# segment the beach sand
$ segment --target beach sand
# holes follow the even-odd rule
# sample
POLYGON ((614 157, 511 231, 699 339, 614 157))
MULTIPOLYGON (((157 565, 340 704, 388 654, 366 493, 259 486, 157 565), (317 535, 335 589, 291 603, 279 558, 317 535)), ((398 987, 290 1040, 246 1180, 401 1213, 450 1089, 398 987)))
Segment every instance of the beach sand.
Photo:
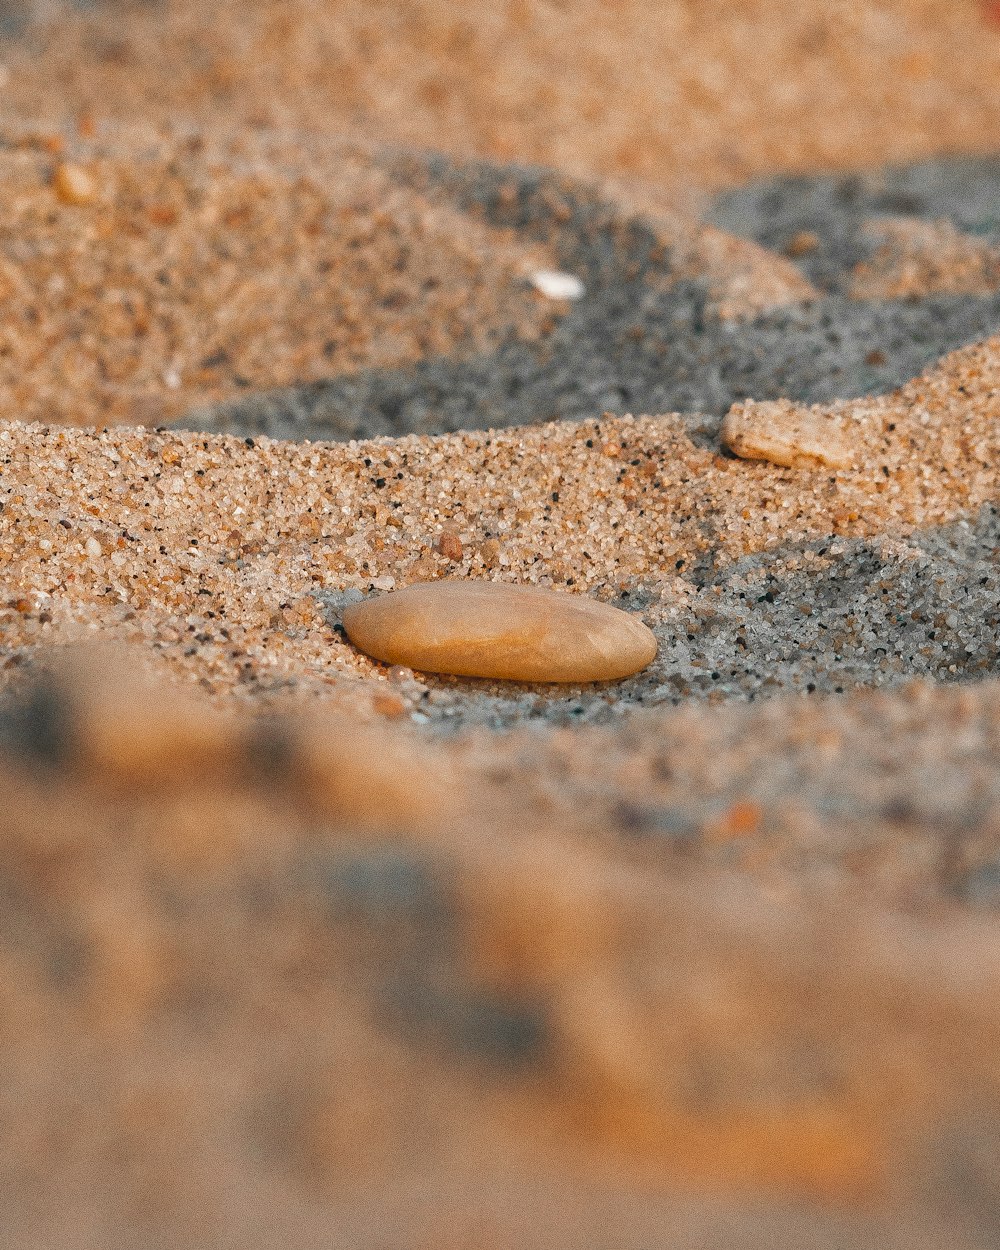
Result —
POLYGON ((705 6, 514 3, 471 17, 452 5, 251 4, 231 14, 178 3, 4 6, 0 370, 0 771, 3 782, 1 1208, 6 1238, 18 1246, 753 1247, 994 1247, 999 1227, 1000 577, 1000 213, 1000 29, 989 5, 917 3, 705 6), (350 646, 339 617, 349 601, 446 576, 569 589, 637 614, 657 635, 657 660, 624 682, 558 687, 446 677, 376 663, 350 646), (788 466, 734 456, 723 440, 726 413, 754 438, 808 429, 812 456, 788 466), (538 273, 577 277, 580 299, 547 299, 538 273))

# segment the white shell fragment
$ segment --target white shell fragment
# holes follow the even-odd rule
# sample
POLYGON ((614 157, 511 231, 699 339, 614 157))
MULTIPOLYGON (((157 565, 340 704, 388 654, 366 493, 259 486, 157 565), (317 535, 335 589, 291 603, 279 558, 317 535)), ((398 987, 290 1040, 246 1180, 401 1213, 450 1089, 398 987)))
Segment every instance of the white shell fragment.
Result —
POLYGON ((539 292, 546 297, 553 300, 577 300, 585 296, 585 286, 581 279, 574 275, 566 272, 545 270, 533 273, 530 279, 532 283, 539 292))
POLYGON ((836 418, 785 400, 758 402, 747 400, 732 407, 722 422, 720 437, 722 444, 736 456, 746 459, 764 460, 781 467, 847 469, 857 462, 859 450, 836 418))

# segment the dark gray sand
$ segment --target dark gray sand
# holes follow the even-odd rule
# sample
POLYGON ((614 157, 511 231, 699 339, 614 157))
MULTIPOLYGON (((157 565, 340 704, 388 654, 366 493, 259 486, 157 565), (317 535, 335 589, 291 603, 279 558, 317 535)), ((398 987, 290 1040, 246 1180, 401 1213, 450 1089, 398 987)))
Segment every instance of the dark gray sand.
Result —
MULTIPOLYGON (((617 606, 640 613, 653 611, 659 648, 656 660, 645 672, 624 682, 545 690, 424 674, 407 676, 398 683, 399 690, 415 700, 421 720, 437 728, 457 730, 476 723, 499 729, 534 720, 562 724, 607 723, 639 707, 732 699, 749 701, 780 694, 842 693, 862 687, 893 687, 915 676, 944 681, 976 681, 1000 674, 1000 576, 995 555, 1000 544, 1000 508, 987 505, 972 523, 965 521, 917 532, 906 543, 837 538, 781 546, 731 562, 710 553, 683 575, 691 593, 679 601, 675 584, 668 589, 654 583, 619 596, 617 606)), ((327 618, 336 626, 336 598, 327 618)))
POLYGON ((815 285, 826 291, 844 290, 845 279, 854 265, 870 257, 875 247, 864 229, 866 222, 879 217, 908 217, 931 222, 945 219, 966 233, 1000 244, 1000 158, 944 157, 934 160, 841 176, 781 177, 756 182, 717 197, 708 218, 718 226, 781 253, 790 253, 815 285), (802 252, 796 242, 804 234, 814 235, 814 246, 802 252))
POLYGON ((492 353, 471 357, 436 357, 402 369, 371 369, 301 386, 269 391, 189 413, 174 428, 300 439, 340 439, 511 426, 560 418, 579 419, 600 411, 691 414, 710 431, 735 401, 784 397, 809 403, 890 392, 949 351, 1000 330, 1000 292, 886 300, 853 300, 845 290, 850 270, 874 253, 876 242, 861 229, 870 218, 889 212, 934 220, 946 215, 949 180, 955 172, 956 195, 951 213, 957 225, 985 239, 997 228, 1000 164, 993 159, 930 163, 886 175, 884 190, 877 178, 785 180, 720 197, 710 215, 716 225, 779 250, 807 230, 817 239, 813 254, 794 258, 822 293, 819 298, 746 319, 723 319, 713 308, 708 280, 688 277, 639 216, 629 217, 587 186, 538 170, 480 164, 461 166, 441 158, 422 164, 401 159, 390 165, 395 176, 519 234, 554 245, 562 268, 584 280, 586 292, 539 342, 523 343, 512 337, 492 353))

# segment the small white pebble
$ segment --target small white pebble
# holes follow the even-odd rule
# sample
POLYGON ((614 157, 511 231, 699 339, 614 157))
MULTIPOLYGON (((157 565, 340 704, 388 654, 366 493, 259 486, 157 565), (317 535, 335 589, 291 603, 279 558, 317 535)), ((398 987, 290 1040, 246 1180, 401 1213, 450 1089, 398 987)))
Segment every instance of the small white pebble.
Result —
POLYGON ((85 545, 85 549, 88 555, 95 556, 99 556, 103 554, 102 548, 100 542, 94 538, 89 538, 85 545))
POLYGON ((581 279, 574 275, 565 272, 544 270, 533 273, 530 279, 532 283, 541 294, 550 299, 557 300, 576 300, 582 298, 585 293, 585 287, 581 279))
POLYGON ((182 380, 179 372, 175 369, 169 369, 164 372, 163 377, 164 384, 170 389, 175 390, 180 388, 182 380))

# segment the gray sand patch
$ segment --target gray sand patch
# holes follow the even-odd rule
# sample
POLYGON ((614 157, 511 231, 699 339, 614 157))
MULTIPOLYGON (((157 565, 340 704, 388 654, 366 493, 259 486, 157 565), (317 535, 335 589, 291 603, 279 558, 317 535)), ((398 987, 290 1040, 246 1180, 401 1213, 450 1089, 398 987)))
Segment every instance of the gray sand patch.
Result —
MULTIPOLYGON (((676 258, 659 248, 651 229, 590 190, 541 170, 435 160, 396 163, 397 176, 489 221, 555 247, 561 268, 583 279, 587 291, 539 342, 528 344, 511 337, 492 353, 470 357, 436 357, 403 369, 373 369, 294 387, 265 391, 189 412, 174 428, 293 439, 333 440, 511 426, 611 413, 687 413, 711 431, 731 405, 740 400, 786 398, 809 403, 890 392, 948 352, 1000 331, 1000 293, 978 297, 941 296, 922 300, 857 301, 843 294, 845 275, 876 246, 861 226, 874 212, 915 206, 931 217, 943 215, 947 179, 937 166, 898 172, 898 189, 862 195, 863 180, 789 180, 720 198, 712 214, 716 224, 780 250, 798 230, 812 229, 820 240, 816 254, 800 261, 808 277, 830 292, 822 298, 743 321, 723 320, 713 311, 708 281, 678 275, 676 258), (922 200, 909 186, 927 184, 922 200)), ((990 223, 989 190, 1000 191, 999 163, 966 161, 953 218, 960 224, 985 230, 990 223)))
POLYGON ((1000 157, 954 157, 854 174, 805 177, 781 177, 753 183, 718 197, 708 217, 714 225, 781 253, 790 253, 809 278, 824 291, 844 290, 849 271, 860 261, 870 258, 875 244, 863 227, 872 217, 911 217, 926 221, 946 219, 960 229, 987 241, 1000 242, 1000 157), (795 238, 804 234, 814 236, 815 248, 796 256, 795 238))
POLYGON ((410 673, 398 678, 401 693, 418 700, 420 722, 442 731, 478 725, 500 730, 523 722, 542 721, 567 725, 610 722, 632 708, 721 700, 749 701, 781 694, 838 694, 862 687, 892 687, 914 677, 946 681, 978 681, 1000 673, 1000 579, 995 556, 1000 540, 1000 509, 988 505, 972 522, 961 521, 912 536, 906 544, 838 538, 773 548, 716 569, 709 558, 685 574, 689 592, 685 600, 654 583, 617 597, 615 605, 640 614, 658 636, 659 656, 645 672, 623 682, 576 687, 541 688, 410 673))

